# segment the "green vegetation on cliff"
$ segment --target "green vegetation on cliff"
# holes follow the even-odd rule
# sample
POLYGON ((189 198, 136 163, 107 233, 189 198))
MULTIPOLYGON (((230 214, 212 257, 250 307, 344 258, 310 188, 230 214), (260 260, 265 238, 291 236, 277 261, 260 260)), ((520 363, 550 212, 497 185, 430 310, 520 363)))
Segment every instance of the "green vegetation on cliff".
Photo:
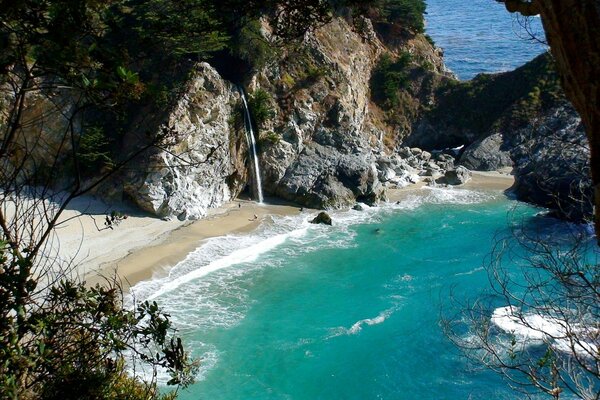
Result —
POLYGON ((452 115, 452 123, 461 128, 468 128, 480 132, 484 132, 496 125, 503 124, 517 125, 529 121, 541 111, 550 107, 563 95, 551 56, 547 54, 543 54, 531 62, 510 73, 492 75, 484 74, 476 76, 473 80, 464 82, 450 81, 438 90, 438 104, 432 112, 432 118, 440 118, 445 119, 447 115, 452 115))
POLYGON ((546 53, 539 56, 523 66, 513 71, 496 74, 482 74, 469 81, 462 82, 455 79, 446 78, 437 83, 434 89, 435 101, 424 113, 422 118, 407 140, 408 144, 429 149, 433 146, 452 147, 471 143, 493 132, 509 133, 526 125, 533 120, 566 100, 550 54, 546 53))

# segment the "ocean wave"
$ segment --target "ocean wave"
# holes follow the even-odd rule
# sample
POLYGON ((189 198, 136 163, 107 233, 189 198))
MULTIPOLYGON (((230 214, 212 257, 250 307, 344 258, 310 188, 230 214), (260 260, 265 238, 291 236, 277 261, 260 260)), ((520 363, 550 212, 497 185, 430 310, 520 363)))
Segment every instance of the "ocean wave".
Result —
POLYGON ((235 265, 254 263, 262 256, 287 242, 295 246, 285 249, 288 255, 296 255, 300 252, 308 252, 326 248, 353 247, 356 233, 352 228, 354 225, 379 223, 387 213, 402 210, 413 210, 427 204, 472 204, 482 202, 494 197, 489 194, 470 190, 447 188, 428 188, 423 195, 411 195, 398 203, 387 203, 379 207, 364 207, 363 211, 350 210, 330 212, 334 222, 333 227, 308 224, 314 213, 306 212, 296 216, 272 217, 270 222, 264 224, 255 232, 245 235, 231 235, 208 239, 182 261, 171 268, 166 277, 158 277, 139 283, 132 288, 131 293, 138 301, 152 300, 171 292, 190 282, 195 281, 208 275, 235 265))
MULTIPOLYGON (((240 248, 234 251, 229 254, 217 259, 206 265, 188 272, 173 279, 164 279, 158 288, 153 293, 146 297, 146 300, 152 300, 160 296, 172 291, 189 282, 195 280, 222 269, 238 264, 253 262, 262 254, 270 251, 281 245, 290 237, 298 237, 306 234, 308 228, 304 227, 287 233, 280 234, 266 238, 248 247, 240 248)), ((193 254, 197 253, 200 250, 196 250, 193 254)))
POLYGON ((453 275, 458 276, 462 276, 471 275, 479 272, 485 269, 482 267, 478 267, 471 270, 464 272, 460 272, 453 275))
MULTIPOLYGON (((208 372, 215 367, 219 359, 219 352, 213 345, 209 345, 198 341, 188 341, 189 348, 194 349, 192 357, 200 361, 200 365, 195 377, 196 381, 201 381, 205 379, 208 372)), ((127 365, 127 371, 130 376, 135 376, 146 382, 156 382, 157 385, 165 387, 172 378, 167 369, 158 365, 155 369, 145 363, 131 359, 127 365)))
POLYGON ((426 197, 424 201, 433 204, 460 204, 464 205, 481 203, 494 199, 497 195, 480 191, 469 190, 465 189, 459 189, 448 187, 441 188, 435 187, 425 187, 424 190, 429 190, 430 192, 426 197))
POLYGON ((394 307, 383 311, 373 318, 362 319, 354 323, 350 328, 342 327, 332 328, 330 331, 330 335, 325 339, 329 339, 345 335, 356 335, 362 330, 364 326, 369 326, 378 325, 384 323, 396 310, 397 312, 397 307, 394 307))
POLYGON ((600 349, 600 342, 596 339, 599 332, 598 329, 558 318, 552 316, 533 313, 522 313, 518 307, 506 306, 494 310, 490 321, 503 331, 512 334, 523 345, 534 345, 540 343, 546 343, 556 350, 568 354, 576 354, 583 357, 587 357, 592 354, 597 354, 600 349))

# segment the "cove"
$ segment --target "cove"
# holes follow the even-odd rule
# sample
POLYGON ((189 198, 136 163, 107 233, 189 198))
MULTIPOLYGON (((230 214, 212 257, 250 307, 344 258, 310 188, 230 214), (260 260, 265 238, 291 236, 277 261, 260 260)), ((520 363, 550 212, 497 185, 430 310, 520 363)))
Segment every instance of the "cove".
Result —
POLYGON ((186 342, 203 363, 197 384, 179 393, 182 399, 459 399, 518 398, 497 375, 485 370, 473 370, 444 335, 440 326, 440 314, 456 312, 457 303, 485 295, 490 284, 482 265, 497 237, 505 235, 515 220, 536 224, 538 210, 511 200, 499 192, 433 188, 406 197, 401 203, 359 211, 332 212, 333 227, 309 225, 307 213, 296 217, 280 217, 250 234, 211 239, 172 270, 170 277, 138 284, 133 290, 140 299, 158 292, 157 300, 171 316, 186 342), (193 272, 212 267, 211 272, 196 278, 193 272), (251 248, 253 254, 238 251, 251 248))

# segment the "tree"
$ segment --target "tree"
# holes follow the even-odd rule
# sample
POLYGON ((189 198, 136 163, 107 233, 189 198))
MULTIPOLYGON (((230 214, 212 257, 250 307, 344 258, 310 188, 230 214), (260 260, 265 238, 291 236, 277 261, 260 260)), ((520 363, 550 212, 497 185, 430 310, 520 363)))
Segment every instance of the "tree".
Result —
POLYGON ((508 11, 526 16, 540 15, 551 51, 554 56, 563 87, 567 96, 579 113, 585 126, 591 152, 591 173, 595 196, 595 230, 600 233, 600 3, 596 0, 496 0, 505 4, 508 11))

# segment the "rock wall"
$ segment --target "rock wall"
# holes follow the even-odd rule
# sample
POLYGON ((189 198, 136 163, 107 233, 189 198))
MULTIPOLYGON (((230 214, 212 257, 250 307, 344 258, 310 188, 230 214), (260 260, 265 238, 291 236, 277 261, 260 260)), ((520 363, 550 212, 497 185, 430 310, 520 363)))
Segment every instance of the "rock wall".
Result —
POLYGON ((550 54, 544 54, 514 71, 491 75, 480 75, 470 81, 462 82, 448 80, 437 89, 436 103, 416 124, 415 128, 406 141, 407 145, 418 146, 431 150, 463 145, 464 151, 457 162, 461 165, 473 170, 512 170, 516 182, 513 190, 518 199, 552 209, 555 216, 576 221, 590 220, 592 213, 592 203, 591 182, 589 178, 589 148, 579 116, 566 99, 562 90, 550 54))
MULTIPOLYGON (((360 20, 360 30, 345 19, 338 18, 315 32, 306 36, 300 52, 288 51, 280 61, 254 77, 251 90, 262 89, 273 95, 273 107, 277 115, 261 132, 261 163, 265 189, 268 194, 311 207, 322 208, 337 208, 349 206, 357 201, 373 204, 385 197, 385 188, 380 179, 380 161, 391 152, 384 144, 384 138, 393 128, 383 119, 381 110, 371 101, 370 82, 374 66, 382 53, 396 51, 386 48, 372 28, 369 20, 360 20)), ((428 50, 432 66, 434 61, 441 65, 438 53, 423 39, 406 42, 406 51, 420 52, 419 44, 428 50)))
POLYGON ((236 137, 230 123, 234 107, 239 100, 239 94, 232 84, 222 79, 216 70, 206 63, 201 63, 194 68, 186 89, 164 122, 164 126, 174 133, 173 139, 166 149, 152 154, 143 168, 128 175, 124 185, 124 195, 143 209, 161 217, 176 217, 180 219, 196 219, 204 216, 209 208, 216 207, 238 195, 247 180, 245 161, 247 150, 243 137, 236 137))
POLYGON ((552 110, 541 118, 532 121, 528 127, 512 132, 512 148, 510 154, 514 162, 515 184, 513 190, 518 199, 552 209, 552 214, 560 218, 578 222, 591 221, 593 216, 593 193, 590 172, 590 150, 581 119, 570 103, 552 110))

